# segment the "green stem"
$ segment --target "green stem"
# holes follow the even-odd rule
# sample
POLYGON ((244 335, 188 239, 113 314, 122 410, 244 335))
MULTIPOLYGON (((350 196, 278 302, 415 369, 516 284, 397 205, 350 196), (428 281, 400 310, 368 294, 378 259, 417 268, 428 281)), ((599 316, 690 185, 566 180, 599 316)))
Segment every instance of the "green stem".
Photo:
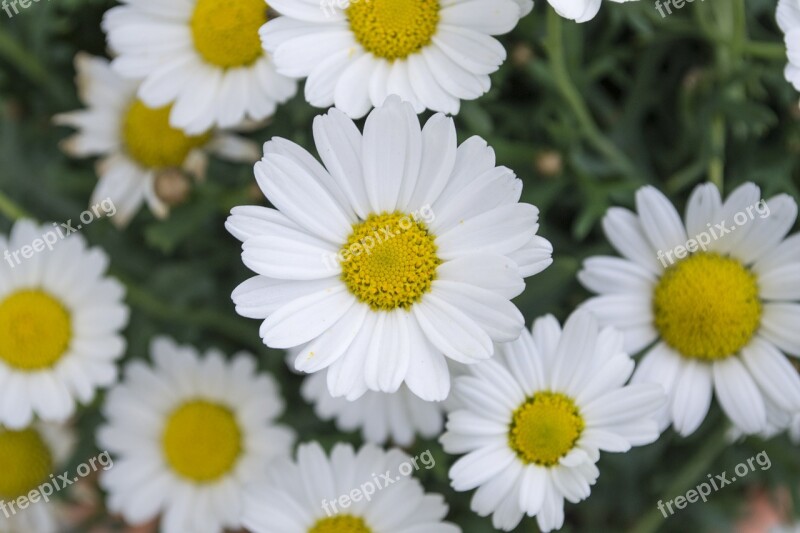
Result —
POLYGON ((589 110, 579 92, 574 85, 570 77, 567 67, 563 47, 563 33, 562 18, 555 11, 549 8, 547 22, 548 33, 546 45, 549 53, 551 66, 555 84, 576 118, 580 126, 580 132, 593 147, 604 156, 622 173, 638 181, 640 177, 635 167, 625 154, 617 148, 617 146, 606 138, 594 121, 589 110))
POLYGON ((29 218, 30 216, 23 208, 19 206, 4 193, 0 190, 0 213, 11 221, 15 221, 22 218, 29 218))
MULTIPOLYGON (((711 435, 697 452, 693 454, 690 461, 680 470, 676 474, 672 482, 661 496, 660 501, 669 501, 695 487, 700 482, 705 480, 710 468, 719 455, 729 445, 726 439, 727 425, 721 423, 721 428, 711 435)), ((651 509, 638 521, 630 531, 632 533, 654 533, 670 518, 665 518, 655 501, 651 509)))
MULTIPOLYGON (((228 338, 233 341, 247 345, 257 353, 263 350, 264 346, 255 333, 256 327, 251 327, 231 316, 208 310, 193 310, 182 307, 168 305, 150 293, 137 287, 134 283, 125 282, 127 293, 127 300, 132 307, 136 307, 151 317, 171 322, 177 322, 202 327, 228 338)), ((119 275, 115 273, 115 277, 122 279, 119 275)))
POLYGON ((706 158, 700 158, 674 174, 665 180, 666 186, 666 191, 671 194, 675 194, 700 180, 707 169, 706 158))
POLYGON ((773 42, 766 42, 746 41, 743 45, 742 50, 744 54, 758 58, 785 61, 787 60, 787 52, 785 44, 773 42))
POLYGON ((723 115, 717 115, 712 122, 710 139, 711 145, 711 157, 708 170, 709 180, 717 186, 721 193, 723 192, 724 178, 724 171, 725 135, 725 121, 723 115))
POLYGON ((38 59, 35 55, 32 54, 4 29, 0 27, 0 57, 5 59, 16 68, 31 81, 38 85, 47 87, 48 83, 49 75, 47 70, 38 59))
POLYGON ((731 54, 736 61, 740 60, 743 53, 744 47, 747 40, 747 33, 746 10, 744 0, 733 0, 733 11, 732 15, 734 31, 733 40, 731 44, 731 54))

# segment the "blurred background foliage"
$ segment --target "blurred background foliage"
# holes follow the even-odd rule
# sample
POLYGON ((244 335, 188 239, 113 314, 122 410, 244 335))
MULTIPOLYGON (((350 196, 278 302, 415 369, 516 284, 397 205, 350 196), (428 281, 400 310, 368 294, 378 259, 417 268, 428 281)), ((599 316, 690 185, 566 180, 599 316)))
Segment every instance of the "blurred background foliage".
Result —
MULTIPOLYGON (((710 0, 691 3, 663 18, 650 0, 625 4, 605 2, 598 18, 581 26, 559 18, 543 0, 512 34, 502 37, 510 58, 493 79, 492 92, 476 102, 465 102, 457 121, 460 140, 480 134, 496 149, 499 164, 512 168, 524 182, 523 199, 542 209, 541 233, 555 245, 555 263, 546 272, 529 280, 527 291, 516 300, 529 322, 547 312, 562 319, 588 295, 574 279, 585 256, 612 253, 598 224, 609 205, 632 206, 635 189, 653 183, 682 208, 693 185, 710 179, 728 192, 745 180, 760 184, 765 198, 784 191, 799 199, 800 110, 796 93, 784 78, 785 48, 774 18, 775 0, 710 0)), ((132 312, 127 359, 145 358, 151 337, 164 333, 202 348, 216 346, 230 353, 245 349, 258 355, 263 368, 278 376, 289 405, 284 421, 296 429, 302 440, 361 442, 357 434, 339 434, 331 423, 321 423, 298 394, 301 378, 288 372, 282 353, 264 348, 258 337, 258 323, 238 317, 229 298, 233 288, 251 275, 241 264, 239 246, 222 225, 234 205, 263 203, 249 167, 214 160, 206 181, 197 185, 166 222, 157 221, 144 209, 125 232, 116 230, 108 221, 96 222, 82 231, 91 243, 109 251, 113 273, 126 283, 132 312)), ((687 440, 669 431, 655 444, 621 455, 605 454, 600 461, 601 476, 588 501, 567 507, 566 531, 729 531, 752 510, 753 500, 779 502, 787 520, 800 514, 800 454, 785 435, 766 441, 752 437, 731 446, 724 438, 725 423, 716 406, 700 430, 687 440), (659 499, 668 500, 763 450, 769 454, 773 467, 757 471, 664 521, 656 506, 659 499)), ((51 126, 51 115, 80 107, 74 85, 73 55, 80 50, 99 55, 107 53, 99 22, 111 0, 41 0, 11 19, 0 13, 0 231, 7 233, 12 219, 24 213, 43 221, 78 219, 97 181, 92 161, 70 161, 57 147, 69 131, 51 126)), ((415 455, 430 448, 437 460, 436 468, 418 473, 429 490, 443 493, 451 505, 450 518, 468 533, 492 532, 491 522, 469 511, 469 494, 457 494, 448 487, 447 471, 452 461, 435 440, 418 442, 408 450, 415 455)), ((276 135, 290 139, 314 152, 310 122, 318 112, 303 101, 302 93, 280 109, 268 125, 247 135, 260 143, 276 135)), ((82 436, 72 467, 95 455, 93 433, 100 421, 101 397, 75 420, 82 436)), ((79 531, 108 519, 101 507, 79 531)), ((516 531, 536 531, 535 520, 526 519, 516 531)))

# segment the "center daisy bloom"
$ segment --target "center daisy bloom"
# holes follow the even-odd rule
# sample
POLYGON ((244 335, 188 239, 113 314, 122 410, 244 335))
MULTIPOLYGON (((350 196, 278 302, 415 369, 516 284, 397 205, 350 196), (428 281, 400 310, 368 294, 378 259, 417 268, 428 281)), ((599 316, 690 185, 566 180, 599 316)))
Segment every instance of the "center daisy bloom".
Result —
POLYGON ((444 355, 467 365, 492 356, 493 342, 516 340, 525 323, 510 299, 524 291, 524 277, 538 273, 550 264, 552 249, 546 239, 536 236, 538 209, 520 202, 521 183, 508 168, 496 167, 493 151, 477 136, 458 147, 453 120, 442 115, 433 116, 422 130, 411 106, 394 97, 368 116, 363 136, 349 118, 334 109, 314 121, 314 136, 326 169, 302 148, 281 138, 266 143, 264 157, 255 167, 258 185, 277 209, 258 207, 235 208, 226 226, 244 244, 243 262, 259 275, 240 285, 232 295, 240 315, 264 320, 260 333, 267 346, 283 349, 301 347, 295 361, 295 369, 312 374, 328 367, 327 382, 331 394, 354 400, 368 390, 395 392, 404 381, 412 392, 426 400, 443 400, 449 392, 449 373, 444 355))
POLYGON ((10 428, 29 426, 35 415, 44 421, 63 422, 75 412, 76 400, 85 404, 92 400, 97 388, 111 386, 117 379, 115 361, 124 354, 125 342, 120 332, 127 324, 129 312, 123 301, 124 289, 119 282, 104 275, 108 265, 108 256, 99 249, 88 249, 83 236, 73 234, 60 241, 54 224, 40 226, 25 220, 15 224, 8 239, 0 235, 0 249, 6 253, 5 261, 0 262, 0 423, 10 428), (43 246, 26 260, 20 252, 46 237, 56 241, 52 251, 43 246))
POLYGON ((432 465, 421 457, 412 459, 397 449, 385 451, 371 444, 366 445, 356 452, 350 445, 336 444, 328 458, 318 442, 299 445, 296 463, 286 460, 273 462, 265 482, 254 485, 245 497, 243 522, 248 531, 258 533, 460 533, 461 529, 443 520, 449 510, 440 494, 425 494, 422 484, 412 476, 414 461, 421 470, 432 465), (345 508, 339 504, 341 496, 348 498, 358 492, 362 494, 354 497, 345 508), (377 478, 386 472, 392 479, 391 484, 379 485, 387 482, 377 478), (370 489, 364 485, 370 483, 375 490, 369 494, 370 489))
POLYGON ((284 16, 269 21, 260 31, 264 47, 273 55, 279 73, 298 78, 307 77, 305 95, 308 102, 317 107, 327 108, 334 105, 353 118, 363 117, 371 107, 381 105, 388 95, 395 94, 412 103, 417 113, 427 109, 453 114, 458 114, 461 99, 472 100, 488 92, 491 83, 489 75, 497 70, 506 58, 505 48, 491 35, 505 34, 515 27, 520 17, 528 12, 533 3, 529 0, 359 0, 350 2, 346 9, 339 9, 337 0, 272 0, 271 5, 284 16))
POLYGON ((102 205, 110 199, 116 209, 110 221, 121 227, 127 225, 145 200, 154 215, 160 218, 168 216, 170 205, 183 199, 175 193, 175 181, 179 187, 183 180, 188 184, 189 178, 204 179, 208 158, 206 152, 211 152, 233 161, 252 162, 259 158, 258 148, 252 143, 231 134, 215 131, 208 131, 198 135, 190 135, 169 125, 171 105, 152 109, 136 96, 137 82, 125 80, 111 70, 107 60, 80 53, 75 56, 76 80, 80 98, 89 109, 55 115, 54 120, 56 124, 75 127, 80 131, 62 143, 63 151, 75 157, 103 156, 97 166, 99 182, 92 195, 91 205, 102 205))
POLYGON ((174 533, 191 531, 218 532, 241 528, 242 501, 247 484, 262 479, 270 461, 277 457, 288 456, 294 437, 289 429, 272 424, 285 408, 276 384, 270 375, 258 374, 253 356, 238 354, 228 362, 221 353, 212 350, 202 357, 191 347, 182 347, 165 338, 157 338, 152 344, 151 352, 155 363, 154 369, 141 362, 130 363, 124 382, 109 393, 103 410, 109 423, 98 431, 98 443, 117 456, 115 467, 104 473, 100 483, 109 493, 109 508, 122 514, 130 524, 146 523, 162 513, 161 532, 174 533))
MULTIPOLYGON (((51 476, 63 472, 62 468, 72 452, 76 439, 73 431, 64 426, 39 422, 28 427, 14 430, 0 426, 0 501, 7 504, 29 494, 44 484, 52 481, 51 476)), ((31 503, 24 509, 15 506, 13 514, 8 511, 0 513, 0 532, 7 533, 55 533, 61 530, 57 514, 58 508, 55 502, 40 501, 31 503)))
POLYGON ((633 381, 654 381, 663 385, 670 395, 670 404, 661 417, 664 427, 671 421, 679 434, 690 435, 700 426, 709 409, 714 390, 724 412, 744 434, 760 433, 768 427, 769 412, 775 407, 790 412, 800 411, 800 378, 781 350, 795 356, 800 355, 800 304, 800 277, 800 234, 784 240, 797 218, 797 205, 788 195, 780 195, 764 203, 758 187, 749 182, 735 190, 723 204, 718 188, 710 183, 695 188, 686 209, 686 224, 665 196, 652 187, 641 188, 635 197, 638 215, 621 208, 611 208, 602 223, 610 242, 626 258, 600 257, 588 259, 578 277, 588 289, 601 294, 584 304, 606 324, 617 325, 626 335, 626 349, 635 353, 653 344, 637 370, 633 381))
POLYGON ((246 119, 261 121, 274 113, 276 106, 292 97, 296 91, 296 82, 276 73, 272 62, 260 45, 258 30, 270 17, 269 6, 262 0, 192 0, 154 4, 151 0, 123 0, 126 5, 108 10, 102 24, 110 46, 118 56, 112 63, 113 68, 124 77, 143 81, 137 94, 148 106, 158 108, 173 104, 169 115, 171 124, 192 134, 201 134, 215 125, 224 128, 240 126, 246 119))
POLYGON ((662 387, 654 384, 625 385, 634 370, 634 362, 623 350, 622 334, 612 328, 601 329, 589 312, 577 311, 567 321, 563 330, 552 316, 541 317, 534 324, 532 334, 526 330, 518 340, 502 346, 498 357, 468 368, 470 375, 456 378, 453 398, 460 408, 448 415, 447 432, 440 438, 446 452, 465 455, 452 466, 450 473, 453 489, 463 491, 478 488, 472 500, 472 510, 484 517, 491 514, 494 527, 508 531, 516 528, 524 514, 536 516, 540 530, 545 531, 562 528, 564 520, 564 500, 576 503, 588 497, 600 473, 595 465, 601 451, 626 452, 632 447, 651 443, 660 436, 655 415, 666 400, 662 387))

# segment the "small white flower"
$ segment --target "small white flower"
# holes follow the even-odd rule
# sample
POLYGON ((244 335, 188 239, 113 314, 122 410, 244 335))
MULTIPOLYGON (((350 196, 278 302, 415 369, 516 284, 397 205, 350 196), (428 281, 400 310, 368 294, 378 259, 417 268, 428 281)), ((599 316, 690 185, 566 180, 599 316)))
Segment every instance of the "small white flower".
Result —
POLYGON ((779 195, 764 203, 757 186, 749 182, 733 191, 724 203, 715 184, 698 185, 688 201, 685 224, 667 198, 653 187, 644 187, 636 193, 637 214, 622 208, 611 208, 602 222, 609 241, 625 257, 589 257, 578 277, 588 289, 601 294, 584 304, 605 324, 618 326, 626 336, 626 349, 633 354, 652 345, 634 374, 634 382, 654 381, 663 385, 671 399, 661 418, 664 428, 670 421, 681 435, 693 434, 705 418, 714 392, 727 417, 744 433, 758 433, 767 429, 769 402, 788 412, 800 412, 800 378, 782 351, 800 357, 800 233, 785 239, 797 217, 797 203, 786 194, 779 195))
POLYGON ((7 254, 0 264, 0 395, 0 423, 10 428, 21 428, 30 425, 35 415, 44 421, 65 422, 75 411, 76 401, 85 404, 91 402, 97 389, 110 386, 117 381, 116 360, 123 355, 126 343, 120 332, 128 323, 129 311, 123 301, 125 289, 117 280, 105 276, 109 261, 107 254, 98 248, 88 249, 84 237, 76 234, 60 237, 67 232, 56 225, 38 225, 24 219, 15 224, 8 239, 0 234, 0 250, 7 254), (42 244, 45 238, 54 245, 52 251, 34 242, 42 244))
POLYGON ((800 92, 800 0, 779 0, 777 7, 776 15, 777 23, 785 35, 785 42, 787 49, 788 62, 785 69, 784 74, 787 80, 800 92))
POLYGON ((169 212, 168 198, 160 185, 170 172, 180 170, 197 179, 204 178, 208 159, 205 151, 210 151, 233 161, 254 162, 260 157, 256 144, 233 135, 220 132, 206 132, 192 137, 169 125, 170 107, 150 108, 135 96, 138 83, 121 78, 110 68, 107 60, 80 53, 75 56, 76 82, 81 100, 88 109, 59 114, 54 117, 55 124, 73 126, 80 131, 62 142, 63 151, 74 157, 103 156, 96 167, 100 180, 92 195, 91 204, 95 206, 111 200, 116 210, 110 220, 119 227, 126 226, 145 201, 156 217, 165 218, 169 212))
POLYGON ((412 107, 393 96, 368 117, 363 133, 341 112, 335 109, 314 121, 315 142, 326 168, 298 145, 277 137, 265 145, 265 157, 255 167, 257 183, 275 208, 235 207, 226 228, 243 242, 243 262, 259 275, 243 283, 232 293, 239 315, 264 320, 260 333, 266 345, 280 349, 300 347, 294 368, 309 374, 326 369, 330 394, 354 400, 369 390, 395 393, 404 381, 413 393, 428 401, 445 399, 449 391, 449 373, 445 356, 467 365, 493 356, 493 343, 515 340, 525 326, 522 315, 510 300, 525 290, 524 278, 540 272, 552 262, 550 242, 538 236, 538 208, 519 202, 522 184, 509 169, 495 166, 494 153, 481 138, 473 137, 458 147, 453 119, 435 114, 422 129, 412 107))
MULTIPOLYGON (((440 494, 426 494, 421 484, 407 472, 413 460, 399 450, 384 451, 374 445, 366 444, 356 453, 350 445, 336 444, 328 459, 319 443, 314 442, 299 446, 296 462, 278 460, 270 466, 267 481, 251 488, 245 497, 244 526, 255 533, 460 533, 460 528, 443 521, 449 510, 440 494), (382 477, 387 474, 392 478, 391 484, 382 477), (346 497, 350 503, 339 503, 346 497)), ((424 467, 417 458, 418 467, 424 467)))
POLYGON ((57 502, 44 500, 55 497, 51 477, 60 475, 75 446, 76 436, 71 428, 61 425, 38 422, 26 428, 17 430, 0 427, 0 500, 5 506, 0 512, 0 533, 56 533, 61 530, 59 521, 61 509, 57 502), (37 501, 30 501, 25 509, 13 506, 13 502, 23 496, 28 497, 33 492, 38 493, 37 501), (47 483, 51 484, 49 489, 51 496, 44 496, 39 487, 47 483))
POLYGON ((170 123, 192 134, 200 134, 215 126, 226 128, 238 127, 247 120, 260 121, 272 115, 278 106, 296 93, 296 82, 277 73, 270 58, 261 47, 258 30, 270 17, 268 5, 262 0, 185 0, 179 1, 123 0, 124 5, 113 8, 105 14, 102 26, 107 35, 109 45, 118 56, 112 63, 113 68, 124 77, 143 81, 137 94, 149 107, 160 108, 171 104, 170 123))
POLYGON ((353 118, 361 118, 373 107, 380 106, 389 95, 395 94, 412 103, 417 113, 427 109, 453 114, 459 113, 461 100, 473 100, 487 92, 491 84, 490 77, 506 59, 506 52, 501 43, 490 36, 508 33, 515 27, 520 17, 531 10, 531 0, 352 0, 346 3, 335 0, 274 0, 270 4, 283 15, 268 22, 260 31, 264 46, 273 56, 279 73, 298 78, 307 78, 304 97, 313 106, 324 108, 334 105, 353 118))
POLYGON ((452 466, 450 473, 453 488, 458 491, 478 489, 472 499, 472 510, 482 516, 492 515, 493 526, 505 530, 516 528, 524 514, 536 516, 540 530, 548 531, 562 527, 564 520, 564 500, 576 503, 587 498, 599 474, 596 465, 601 451, 626 452, 632 447, 651 443, 659 437, 656 414, 665 401, 664 389, 654 384, 625 385, 634 369, 634 362, 622 349, 622 335, 612 328, 600 329, 590 313, 578 311, 567 320, 563 330, 553 316, 542 317, 534 323, 532 335, 526 330, 519 340, 499 347, 502 355, 469 368, 471 375, 456 378, 453 392, 461 407, 448 415, 447 432, 440 438, 446 452, 465 455, 452 466))
POLYGON ((121 514, 130 524, 142 524, 163 513, 160 530, 166 533, 216 533, 241 527, 242 504, 246 484, 263 479, 268 463, 276 458, 289 455, 294 436, 292 431, 273 422, 285 410, 277 385, 270 375, 257 373, 254 358, 241 352, 228 362, 221 352, 211 350, 201 357, 193 348, 180 346, 166 338, 157 338, 151 346, 154 368, 138 361, 128 365, 124 382, 110 392, 103 409, 109 423, 98 430, 98 442, 115 456, 115 466, 101 476, 101 485, 109 492, 108 503, 110 509, 121 514))

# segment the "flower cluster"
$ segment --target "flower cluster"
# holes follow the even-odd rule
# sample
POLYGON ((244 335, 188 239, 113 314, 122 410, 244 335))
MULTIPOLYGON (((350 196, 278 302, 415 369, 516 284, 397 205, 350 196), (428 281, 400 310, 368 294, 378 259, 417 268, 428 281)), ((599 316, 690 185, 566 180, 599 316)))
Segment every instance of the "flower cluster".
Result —
MULTIPOLYGON (((245 528, 256 533, 458 533, 444 497, 404 470, 419 461, 404 451, 421 438, 439 444, 453 491, 472 492, 471 510, 505 532, 532 516, 542 532, 565 525, 565 504, 586 501, 600 476, 600 454, 621 453, 656 442, 671 425, 679 439, 696 433, 717 403, 733 435, 800 436, 800 375, 790 359, 800 357, 800 233, 791 234, 799 209, 788 193, 762 199, 761 187, 747 181, 724 197, 718 183, 699 183, 690 194, 683 218, 666 194, 647 184, 631 195, 636 210, 611 206, 601 225, 617 255, 586 257, 576 279, 593 295, 562 316, 524 317, 516 297, 538 292, 541 274, 553 264, 554 248, 540 227, 541 211, 523 191, 523 183, 481 136, 459 137, 455 119, 463 103, 486 95, 507 53, 500 39, 533 10, 531 0, 354 0, 340 9, 324 9, 314 0, 124 0, 102 17, 111 59, 80 53, 74 59, 78 97, 87 108, 55 115, 54 123, 77 129, 61 145, 73 157, 97 157, 98 182, 89 202, 108 200, 116 207, 111 220, 121 230, 134 222, 143 203, 158 220, 189 198, 193 181, 206 179, 210 156, 252 165, 260 205, 235 205, 223 227, 241 244, 241 263, 253 273, 231 292, 236 314, 260 323, 239 322, 265 351, 284 351, 290 370, 305 376, 299 389, 278 381, 257 355, 198 348, 155 333, 152 339, 126 338, 133 299, 108 253, 72 233, 18 265, 0 263, 0 501, 24 499, 72 456, 76 416, 98 402, 103 419, 93 441, 116 460, 99 478, 107 509, 133 526, 156 522, 165 533, 218 533, 245 528), (260 149, 252 138, 297 91, 301 79, 306 103, 325 110, 308 125, 317 153, 276 135, 260 149), (363 446, 312 438, 293 425, 284 395, 301 397, 342 433, 360 432, 363 446), (757 205, 761 217, 738 218, 757 205)), ((59 531, 58 509, 36 505, 13 516, 0 514, 0 532, 45 533, 59 531)), ((795 37, 800 28, 800 0, 780 0, 776 17, 788 40, 787 79, 800 89, 795 37)), ((51 228, 22 217, 0 241, 0 249, 16 250, 36 241, 51 228)), ((579 23, 595 18, 602 0, 548 0, 556 14, 579 23)))

